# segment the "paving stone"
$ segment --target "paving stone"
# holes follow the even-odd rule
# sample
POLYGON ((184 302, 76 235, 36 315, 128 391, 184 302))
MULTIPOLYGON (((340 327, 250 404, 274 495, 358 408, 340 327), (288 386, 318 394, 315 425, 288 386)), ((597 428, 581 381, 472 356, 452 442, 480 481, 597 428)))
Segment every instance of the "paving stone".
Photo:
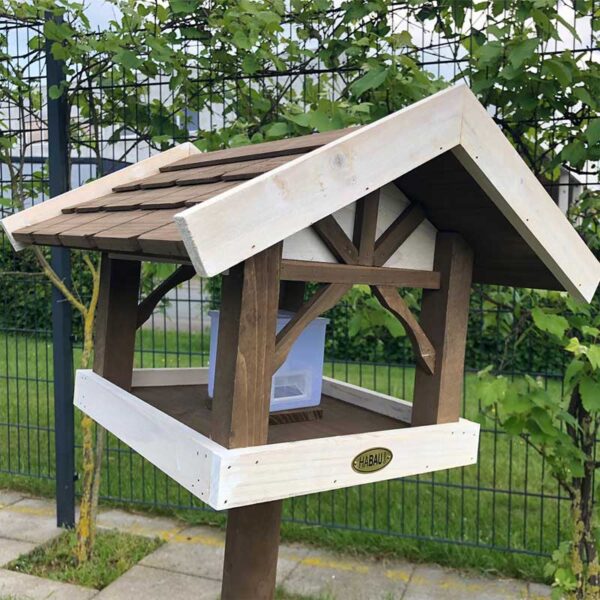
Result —
MULTIPOLYGON (((215 580, 220 580, 222 576, 224 549, 224 532, 208 527, 189 527, 172 537, 169 543, 164 545, 143 559, 140 564, 195 576, 209 578, 215 580)), ((308 549, 298 545, 280 545, 277 575, 277 583, 282 583, 307 553, 308 549)))
POLYGON ((28 542, 0 538, 0 567, 5 565, 23 554, 27 554, 35 548, 36 544, 28 542))
POLYGON ((159 569, 137 565, 98 594, 96 600, 131 600, 135 599, 152 600, 164 600, 168 598, 203 600, 217 600, 220 593, 221 584, 217 581, 159 569))
POLYGON ((39 544, 44 543, 61 533, 61 529, 57 527, 53 509, 47 501, 27 498, 0 510, 0 535, 6 538, 39 544))
POLYGON ((470 597, 479 600, 515 600, 527 598, 527 584, 516 580, 473 577, 454 571, 434 566, 417 566, 411 578, 403 600, 427 600, 444 596, 444 600, 463 600, 470 597))
POLYGON ((24 494, 14 491, 10 490, 0 489, 0 509, 15 503, 24 498, 24 494))
POLYGON ((126 512, 121 510, 115 509, 101 512, 98 516, 98 527, 105 529, 115 529, 137 535, 148 537, 159 537, 167 541, 182 530, 184 527, 175 520, 167 518, 126 512))
POLYGON ((534 583, 529 583, 529 598, 532 600, 543 600, 551 597, 552 590, 550 586, 534 583))
POLYGON ((89 600, 98 594, 97 590, 82 587, 70 584, 58 582, 47 579, 10 571, 0 569, 0 597, 8 596, 20 600, 46 600, 50 598, 53 600, 89 600))
POLYGON ((413 569, 411 565, 400 563, 387 564, 368 559, 357 559, 341 557, 334 554, 311 549, 308 554, 300 562, 298 566, 284 582, 282 587, 290 593, 314 596, 324 596, 342 600, 400 600, 404 594, 413 569))

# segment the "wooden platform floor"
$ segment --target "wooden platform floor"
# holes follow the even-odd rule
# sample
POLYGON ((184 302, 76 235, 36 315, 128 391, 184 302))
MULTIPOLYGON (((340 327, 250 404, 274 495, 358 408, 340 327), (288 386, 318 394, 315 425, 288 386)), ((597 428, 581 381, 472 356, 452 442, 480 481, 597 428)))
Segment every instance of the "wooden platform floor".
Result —
MULTIPOLYGON (((273 425, 269 427, 268 443, 277 443, 377 431, 408 427, 403 422, 323 395, 321 401, 323 412, 323 418, 318 420, 273 425)), ((211 411, 207 385, 133 387, 132 393, 151 405, 204 435, 210 438, 211 411)))

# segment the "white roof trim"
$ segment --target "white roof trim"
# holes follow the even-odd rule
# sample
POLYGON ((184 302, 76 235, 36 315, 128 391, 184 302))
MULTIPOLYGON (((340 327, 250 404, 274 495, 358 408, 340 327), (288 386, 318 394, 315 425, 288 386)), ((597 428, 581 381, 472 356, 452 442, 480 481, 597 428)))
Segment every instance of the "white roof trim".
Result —
POLYGON ((286 238, 355 201, 371 190, 377 189, 445 152, 451 150, 562 285, 577 299, 591 301, 600 280, 600 264, 469 89, 462 83, 418 102, 202 203, 183 211, 175 216, 190 257, 198 273, 204 276, 213 276, 286 238))
POLYGON ((155 155, 105 176, 68 191, 58 196, 9 216, 0 221, 14 249, 18 251, 27 246, 15 240, 11 232, 36 224, 60 215, 63 209, 88 200, 94 200, 112 192, 112 188, 120 184, 159 173, 159 168, 177 161, 193 154, 200 152, 192 143, 187 142, 155 155))

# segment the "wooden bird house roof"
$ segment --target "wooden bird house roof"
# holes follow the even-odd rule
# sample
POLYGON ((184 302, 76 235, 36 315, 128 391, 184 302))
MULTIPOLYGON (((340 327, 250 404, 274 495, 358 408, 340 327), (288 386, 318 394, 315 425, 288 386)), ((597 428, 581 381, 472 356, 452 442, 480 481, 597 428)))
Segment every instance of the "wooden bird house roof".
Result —
POLYGON ((55 245, 192 261, 199 274, 212 276, 346 208, 374 190, 393 184, 410 202, 420 207, 435 230, 459 232, 474 250, 474 282, 567 290, 579 299, 591 300, 600 279, 600 264, 468 88, 460 84, 367 126, 318 134, 201 154, 192 144, 184 144, 4 219, 3 225, 16 249, 32 244, 55 245))

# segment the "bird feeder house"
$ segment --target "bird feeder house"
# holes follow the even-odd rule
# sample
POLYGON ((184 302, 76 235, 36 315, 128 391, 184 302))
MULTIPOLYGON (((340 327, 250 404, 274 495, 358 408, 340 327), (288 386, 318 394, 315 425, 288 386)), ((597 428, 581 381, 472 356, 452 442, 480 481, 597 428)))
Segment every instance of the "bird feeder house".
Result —
POLYGON ((230 510, 222 598, 270 598, 273 592, 281 499, 472 464, 477 458, 479 425, 460 417, 471 282, 565 290, 578 300, 590 301, 600 280, 600 264, 467 87, 455 86, 367 126, 205 153, 185 143, 7 218, 2 223, 16 250, 34 243, 102 252, 94 369, 76 372, 75 405, 212 508, 230 510), (368 285, 379 302, 403 324, 413 347, 416 365, 413 403, 322 376, 322 327, 300 348, 301 337, 356 284, 368 285), (196 274, 206 278, 222 274, 222 300, 209 369, 133 369, 135 333, 169 289, 196 274), (180 262, 175 273, 139 302, 140 261, 180 262), (413 314, 397 290, 404 287, 424 289, 419 319, 413 314), (278 404, 271 387, 287 388, 278 398, 304 395, 302 402, 278 404), (310 399, 306 382, 316 371, 319 394, 310 399), (308 354, 308 365, 293 366, 293 352, 308 354), (312 296, 305 300, 305 282, 321 284, 312 296), (274 373, 288 374, 275 384, 274 373))

